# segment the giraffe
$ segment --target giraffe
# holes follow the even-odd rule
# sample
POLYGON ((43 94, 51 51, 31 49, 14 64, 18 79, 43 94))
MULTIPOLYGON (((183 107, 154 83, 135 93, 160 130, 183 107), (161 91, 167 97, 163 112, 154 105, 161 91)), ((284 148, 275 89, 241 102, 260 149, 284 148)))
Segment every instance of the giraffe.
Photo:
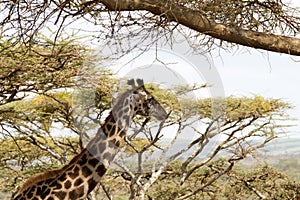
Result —
POLYGON ((46 172, 38 175, 27 180, 16 194, 14 195, 13 200, 78 200, 86 198, 89 193, 95 188, 97 184, 107 171, 110 164, 113 160, 118 151, 120 144, 124 138, 132 120, 135 115, 152 116, 159 120, 163 120, 167 118, 167 113, 154 97, 145 89, 143 80, 139 79, 135 80, 131 79, 127 83, 133 87, 121 95, 113 106, 110 113, 103 124, 98 130, 95 136, 80 153, 73 158, 68 164, 59 169, 46 172))

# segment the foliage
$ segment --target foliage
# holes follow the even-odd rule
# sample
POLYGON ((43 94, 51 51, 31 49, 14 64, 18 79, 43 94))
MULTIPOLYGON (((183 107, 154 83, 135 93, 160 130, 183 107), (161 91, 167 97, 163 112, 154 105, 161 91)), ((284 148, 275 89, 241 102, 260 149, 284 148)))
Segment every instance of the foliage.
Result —
POLYGON ((299 198, 300 188, 299 182, 293 181, 284 174, 268 166, 261 166, 250 170, 244 171, 244 168, 238 167, 232 172, 229 175, 229 180, 226 185, 225 190, 221 191, 227 198, 236 198, 241 199, 245 198, 258 199, 260 198, 265 199, 295 199, 299 198))
MULTIPOLYGON (((66 119, 71 118, 72 98, 72 94, 65 92, 57 92, 59 93, 51 94, 39 95, 35 97, 30 99, 26 99, 22 101, 13 102, 0 107, 0 111, 3 113, 1 117, 2 117, 2 121, 10 121, 16 126, 24 124, 24 122, 31 122, 35 124, 37 123, 41 124, 38 127, 49 133, 52 122, 52 119, 55 119, 55 122, 61 122, 66 119)), ((62 123, 67 124, 68 123, 62 123)))
MULTIPOLYGON (((296 199, 300 191, 300 183, 293 181, 288 177, 282 173, 267 165, 261 166, 254 166, 250 169, 242 165, 238 165, 219 179, 194 195, 189 197, 188 199, 266 199, 296 199)), ((228 166, 226 159, 220 158, 213 161, 208 165, 195 171, 191 177, 182 185, 180 181, 181 177, 181 170, 182 162, 180 161, 172 162, 164 171, 160 177, 147 193, 147 196, 152 199, 161 199, 163 200, 178 199, 194 188, 205 184, 215 175, 221 170, 228 166)), ((120 178, 125 177, 124 175, 120 176, 120 172, 113 170, 112 169, 101 183, 110 189, 110 194, 115 198, 130 192, 128 179, 120 178)), ((143 177, 145 180, 149 178, 146 173, 143 177)))
MULTIPOLYGON (((240 120, 254 117, 255 118, 267 115, 275 111, 279 113, 283 111, 282 115, 286 109, 290 109, 292 106, 278 99, 266 99, 261 96, 254 96, 253 98, 245 97, 239 97, 241 98, 233 97, 229 97, 222 103, 225 108, 226 106, 225 114, 226 112, 226 120, 231 121, 236 121, 240 120)), ((211 110, 213 109, 212 103, 214 102, 210 99, 205 99, 198 101, 199 113, 203 118, 213 118, 211 110)))
POLYGON ((0 45, 0 65, 1 69, 0 76, 0 100, 1 152, 1 175, 2 183, 1 188, 7 190, 23 179, 46 169, 52 168, 65 163, 68 156, 78 152, 79 147, 78 142, 74 143, 75 140, 70 138, 63 139, 53 138, 52 134, 54 129, 53 124, 57 124, 61 123, 65 128, 70 128, 69 124, 72 119, 71 113, 72 99, 71 93, 62 91, 75 86, 75 78, 84 60, 87 56, 88 50, 84 47, 77 44, 74 39, 68 38, 56 38, 56 42, 43 37, 39 37, 31 44, 29 49, 23 42, 17 42, 13 39, 5 40, 1 40, 0 45))
POLYGON ((83 46, 76 44, 74 40, 69 38, 65 38, 60 41, 58 40, 55 42, 45 38, 31 44, 30 49, 21 42, 13 42, 12 39, 0 41, 0 52, 1 56, 0 61, 0 66, 1 70, 0 75, 0 94, 1 92, 0 101, 0 105, 24 98, 30 92, 35 93, 39 93, 61 88, 66 88, 74 86, 74 78, 86 57, 87 51, 83 46))

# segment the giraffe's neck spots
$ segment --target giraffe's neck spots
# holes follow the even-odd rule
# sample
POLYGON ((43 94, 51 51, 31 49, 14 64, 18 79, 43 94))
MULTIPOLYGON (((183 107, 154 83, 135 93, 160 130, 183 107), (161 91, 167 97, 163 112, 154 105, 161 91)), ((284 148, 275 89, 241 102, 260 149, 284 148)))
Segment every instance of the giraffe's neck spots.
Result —
MULTIPOLYGON (((24 191, 28 188, 43 180, 48 180, 46 179, 57 177, 62 174, 68 172, 66 171, 74 166, 78 164, 75 164, 80 161, 81 165, 85 165, 89 163, 89 161, 95 165, 95 163, 101 163, 104 165, 98 166, 98 172, 99 177, 97 179, 103 175, 112 161, 115 156, 117 152, 121 142, 124 138, 132 116, 124 116, 120 114, 114 115, 112 111, 107 118, 105 122, 98 131, 96 136, 94 137, 83 151, 72 159, 67 165, 60 169, 45 172, 31 178, 26 181, 21 188, 18 193, 22 193, 24 191), (88 151, 90 156, 86 157, 86 151, 88 151), (115 119, 118 118, 118 120, 115 119)), ((124 114, 130 110, 125 109, 118 113, 124 114)), ((90 169, 96 166, 90 165, 90 169)))
MULTIPOLYGON (((98 131, 96 136, 89 142, 87 146, 87 150, 91 153, 91 155, 99 160, 99 162, 102 162, 105 167, 108 167, 114 158, 117 153, 119 149, 119 147, 124 138, 132 117, 130 116, 115 116, 113 112, 112 111, 102 126, 98 131)), ((122 113, 124 113, 123 110, 122 113)))

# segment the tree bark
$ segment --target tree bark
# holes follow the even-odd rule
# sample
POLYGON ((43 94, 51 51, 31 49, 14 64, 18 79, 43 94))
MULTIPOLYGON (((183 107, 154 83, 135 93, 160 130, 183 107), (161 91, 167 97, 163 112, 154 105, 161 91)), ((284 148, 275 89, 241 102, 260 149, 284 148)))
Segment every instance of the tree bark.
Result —
POLYGON ((230 27, 223 24, 217 23, 209 19, 198 11, 164 0, 101 0, 100 2, 104 4, 110 11, 134 11, 143 10, 148 11, 156 15, 164 16, 171 22, 176 22, 198 32, 202 33, 221 40, 245 46, 275 52, 293 55, 300 56, 300 39, 293 37, 272 34, 272 33, 259 32, 250 30, 240 29, 236 27, 230 27))

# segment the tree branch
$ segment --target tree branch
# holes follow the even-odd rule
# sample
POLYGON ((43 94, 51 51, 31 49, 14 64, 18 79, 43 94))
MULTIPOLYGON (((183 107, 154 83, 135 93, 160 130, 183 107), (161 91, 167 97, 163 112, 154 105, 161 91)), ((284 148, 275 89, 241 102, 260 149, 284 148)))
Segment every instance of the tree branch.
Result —
POLYGON ((212 184, 218 179, 222 176, 230 171, 233 167, 235 163, 236 162, 230 162, 230 164, 223 170, 219 172, 215 175, 206 183, 199 187, 194 190, 191 190, 193 191, 189 193, 179 197, 178 200, 183 200, 188 198, 194 195, 202 190, 206 187, 212 184))
POLYGON ((175 22, 206 35, 208 35, 221 40, 241 45, 264 50, 281 53, 300 56, 300 39, 296 38, 268 33, 249 30, 232 27, 219 23, 209 19, 198 10, 194 10, 190 8, 179 5, 170 1, 152 0, 100 0, 110 11, 134 11, 143 10, 151 12, 152 14, 161 16, 167 18, 169 22, 175 22))

